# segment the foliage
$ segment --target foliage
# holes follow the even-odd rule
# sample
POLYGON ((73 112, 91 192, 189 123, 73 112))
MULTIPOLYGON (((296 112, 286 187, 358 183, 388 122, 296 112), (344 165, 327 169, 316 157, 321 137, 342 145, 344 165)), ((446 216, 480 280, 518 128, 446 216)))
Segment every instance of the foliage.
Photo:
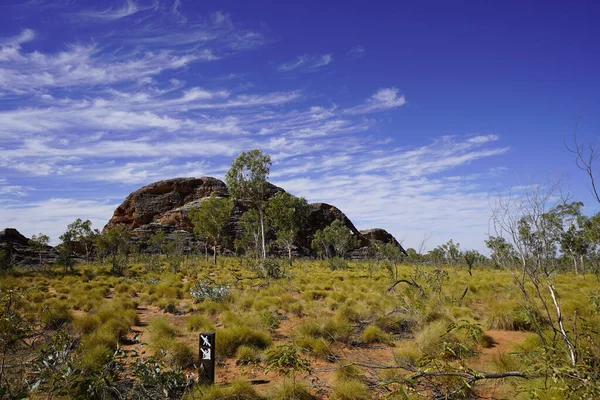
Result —
POLYGON ((217 198, 213 193, 208 199, 204 199, 199 207, 190 210, 189 217, 194 227, 194 231, 197 236, 213 243, 213 261, 215 265, 217 261, 217 249, 224 237, 225 228, 231 217, 233 205, 230 199, 222 198, 217 198))
POLYGON ((43 250, 45 250, 49 243, 50 239, 48 236, 42 233, 32 235, 31 239, 30 239, 29 243, 39 254, 39 264, 40 268, 43 267, 42 260, 42 254, 43 250))
POLYGON ((190 295, 195 301, 199 302, 205 299, 209 299, 213 301, 221 301, 225 299, 229 296, 230 292, 229 286, 206 282, 202 281, 198 281, 191 287, 189 291, 190 295))
POLYGON ((73 258, 74 247, 74 243, 76 232, 72 228, 72 223, 67 228, 67 229, 59 238, 62 242, 60 246, 58 247, 59 251, 58 264, 63 266, 65 274, 70 270, 73 271, 74 269, 75 262, 73 258))
POLYGON ((265 373, 275 370, 281 375, 295 379, 295 374, 299 372, 310 374, 311 372, 310 364, 308 360, 301 357, 297 347, 293 345, 282 345, 269 349, 266 353, 266 368, 265 373))
POLYGON ((259 258, 261 251, 261 230, 259 213, 256 210, 252 209, 245 212, 238 221, 238 226, 240 226, 242 230, 242 237, 236 240, 235 247, 238 249, 242 248, 245 249, 246 256, 249 257, 259 258))
POLYGON ((122 226, 117 226, 104 233, 96 238, 96 242, 99 252, 109 256, 111 261, 111 273, 115 275, 122 275, 128 264, 128 259, 131 247, 130 243, 132 236, 131 232, 122 226))
POLYGON ((166 240, 165 232, 162 230, 156 230, 148 239, 148 245, 152 252, 159 254, 161 253, 166 240))
POLYGON ((169 241, 163 245, 163 250, 166 254, 167 262, 172 273, 178 273, 180 269, 185 260, 185 250, 186 240, 183 232, 177 232, 174 239, 169 241))
POLYGON ((340 220, 336 219, 333 223, 322 230, 317 231, 314 236, 312 244, 313 249, 317 249, 330 257, 329 250, 330 245, 334 252, 333 256, 344 258, 347 252, 356 245, 357 240, 350 229, 340 220))
POLYGON ((166 398, 170 398, 175 394, 184 388, 190 386, 193 382, 189 377, 185 375, 181 368, 168 368, 165 364, 163 360, 158 357, 155 356, 146 358, 136 357, 131 367, 132 371, 132 375, 136 378, 136 385, 141 387, 142 391, 146 393, 150 390, 154 390, 161 393, 166 398))
POLYGON ((90 261, 90 256, 93 246, 96 237, 100 235, 99 229, 92 229, 90 220, 83 220, 79 218, 72 223, 67 226, 67 231, 71 232, 72 236, 72 240, 77 242, 84 246, 85 252, 85 257, 86 261, 90 261))
POLYGON ((243 152, 234 159, 230 168, 226 174, 225 178, 228 189, 231 195, 234 199, 249 203, 254 210, 258 213, 261 236, 261 240, 262 258, 266 258, 265 227, 265 210, 264 210, 267 193, 267 179, 270 171, 271 159, 269 155, 263 154, 261 149, 254 149, 254 150, 243 152))
POLYGON ((276 233, 277 237, 276 243, 284 247, 288 250, 288 257, 290 265, 292 265, 292 251, 294 242, 300 229, 308 214, 308 204, 305 199, 296 197, 286 192, 279 192, 269 199, 267 207, 267 214, 276 233))

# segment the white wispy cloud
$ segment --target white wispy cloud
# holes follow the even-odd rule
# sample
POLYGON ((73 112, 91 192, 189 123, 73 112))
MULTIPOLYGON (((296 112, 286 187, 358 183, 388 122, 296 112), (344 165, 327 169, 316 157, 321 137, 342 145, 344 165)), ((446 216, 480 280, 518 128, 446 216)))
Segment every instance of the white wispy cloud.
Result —
POLYGON ((353 47, 348 51, 347 56, 352 59, 356 59, 361 58, 365 55, 365 47, 361 45, 357 45, 353 47))
MULTIPOLYGON (((0 116, 0 227, 13 225, 27 235, 42 231, 56 239, 68 223, 79 217, 91 220, 100 229, 126 195, 142 185, 170 177, 210 175, 222 179, 232 159, 241 151, 259 147, 273 156, 272 181, 293 193, 336 205, 361 228, 383 227, 413 246, 412 238, 421 238, 424 231, 436 231, 441 240, 467 238, 468 245, 482 238, 480 231, 488 218, 486 178, 506 171, 489 165, 510 151, 498 135, 441 136, 428 141, 416 138, 410 147, 378 131, 378 121, 368 114, 401 108, 407 100, 395 87, 381 88, 364 100, 330 98, 311 88, 272 86, 250 82, 252 72, 217 68, 219 78, 208 78, 203 69, 210 63, 266 44, 270 40, 261 33, 233 22, 230 14, 219 12, 203 16, 185 15, 181 2, 145 2, 124 1, 110 7, 92 11, 86 23, 112 28, 92 40, 88 36, 50 47, 43 46, 44 31, 26 29, 0 40, 0 95, 5 99, 0 116), (60 199, 48 197, 50 188, 56 181, 66 185, 60 199), (82 186, 110 197, 102 200, 76 190, 82 186), (486 165, 484 170, 463 172, 466 165, 486 165), (345 108, 332 103, 343 99, 345 108), (236 78, 244 76, 243 86, 236 78)), ((322 71, 334 61, 331 54, 304 55, 276 67, 274 78, 281 79, 284 73, 322 71)), ((365 49, 357 45, 345 57, 360 57, 365 49)))
POLYGON ((321 67, 331 64, 333 61, 333 56, 330 54, 317 55, 313 55, 305 54, 306 55, 298 56, 295 60, 280 64, 277 69, 282 72, 287 72, 296 70, 301 69, 305 71, 313 71, 321 67))
POLYGON ((102 10, 85 10, 78 13, 76 16, 111 21, 115 21, 135 14, 141 11, 149 10, 155 8, 157 4, 155 3, 149 6, 141 7, 134 0, 126 0, 119 6, 111 6, 102 10))
POLYGON ((366 100, 364 104, 347 109, 346 112, 350 114, 365 114, 375 112, 384 111, 400 107, 406 104, 406 100, 404 95, 399 95, 399 89, 392 87, 390 88, 384 88, 379 90, 368 99, 366 100))
POLYGON ((21 33, 16 36, 5 38, 0 40, 0 45, 4 47, 13 48, 20 48, 21 44, 34 40, 35 36, 35 32, 31 29, 23 29, 21 33))

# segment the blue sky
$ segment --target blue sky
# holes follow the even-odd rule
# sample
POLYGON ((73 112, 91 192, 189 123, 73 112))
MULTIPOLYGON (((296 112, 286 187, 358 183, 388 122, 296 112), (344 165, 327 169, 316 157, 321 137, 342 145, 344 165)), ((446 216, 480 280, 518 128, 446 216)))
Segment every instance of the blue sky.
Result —
POLYGON ((68 223, 79 217, 89 219, 100 229, 128 193, 152 181, 181 176, 214 176, 221 179, 237 153, 258 147, 273 157, 271 180, 296 195, 337 205, 360 228, 383 227, 409 247, 416 247, 424 236, 430 234, 429 248, 453 238, 465 248, 483 249, 488 230, 490 193, 560 175, 574 197, 589 204, 587 212, 597 212, 584 179, 562 142, 579 120, 579 135, 594 141, 600 131, 600 27, 600 6, 593 2, 390 2, 386 5, 362 2, 319 2, 163 1, 2 1, 0 11, 0 227, 15 227, 27 235, 44 231, 55 241, 68 223))

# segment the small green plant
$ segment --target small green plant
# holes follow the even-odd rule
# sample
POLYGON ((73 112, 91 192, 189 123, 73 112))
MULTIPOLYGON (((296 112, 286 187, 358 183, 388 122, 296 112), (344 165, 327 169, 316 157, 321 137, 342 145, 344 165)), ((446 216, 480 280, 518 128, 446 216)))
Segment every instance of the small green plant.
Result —
POLYGON ((266 353, 266 368, 265 373, 275 370, 281 375, 288 377, 292 377, 293 384, 295 385, 295 377, 298 372, 311 373, 310 364, 308 360, 301 357, 297 347, 293 345, 280 345, 268 350, 266 353))
POLYGON ((273 330, 279 327, 280 323, 280 319, 278 314, 276 313, 271 312, 267 310, 265 310, 260 313, 261 324, 266 328, 270 330, 273 330))
POLYGON ((163 360, 155 356, 146 358, 135 357, 135 360, 131 367, 132 369, 132 374, 136 379, 135 386, 140 387, 147 397, 149 391, 156 392, 156 398, 159 396, 164 396, 167 398, 174 397, 185 388, 189 386, 193 383, 183 372, 181 368, 167 368, 163 360))
POLYGON ((202 385, 196 386, 183 398, 186 400, 224 400, 228 399, 235 400, 264 400, 264 398, 257 393, 252 384, 246 381, 235 381, 225 386, 219 385, 212 385, 208 386, 202 385))
POLYGON ((209 299, 213 301, 221 301, 228 297, 230 293, 230 288, 226 285, 212 284, 205 282, 200 281, 196 283, 191 287, 189 292, 191 297, 196 301, 200 302, 205 299, 209 299))
POLYGON ((390 336, 378 327, 373 325, 368 325, 362 333, 361 338, 363 342, 368 344, 373 343, 390 343, 390 336))
POLYGON ((256 363, 260 361, 260 355, 257 349, 253 347, 243 345, 237 348, 236 355, 236 365, 246 365, 256 363))
POLYGON ((236 354, 238 348, 243 345, 249 346, 261 349, 265 348, 271 344, 272 339, 269 333, 259 330, 252 329, 246 326, 240 325, 234 325, 234 326, 217 331, 216 338, 216 350, 219 355, 226 357, 230 357, 236 354))
POLYGON ((185 325, 188 330, 192 332, 210 331, 214 330, 214 326, 211 321, 207 318, 198 314, 189 316, 186 320, 185 325))

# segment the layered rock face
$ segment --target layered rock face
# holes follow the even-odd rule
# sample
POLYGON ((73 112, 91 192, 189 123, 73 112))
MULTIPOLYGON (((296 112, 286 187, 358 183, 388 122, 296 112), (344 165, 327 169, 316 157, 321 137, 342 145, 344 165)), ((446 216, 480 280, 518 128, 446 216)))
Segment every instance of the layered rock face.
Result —
MULTIPOLYGON (((192 233, 193 227, 188 218, 188 211, 197 206, 206 198, 214 194, 219 197, 229 196, 225 183, 213 177, 202 177, 200 178, 178 178, 157 182, 143 187, 130 194, 115 211, 113 216, 103 230, 107 231, 118 226, 123 226, 134 233, 141 245, 154 231, 163 230, 168 238, 172 238, 177 234, 183 234, 190 246, 199 246, 192 233)), ((377 229, 377 237, 361 234, 343 212, 334 206, 324 203, 311 203, 308 217, 298 236, 296 254, 302 256, 310 256, 313 236, 317 230, 322 229, 339 219, 358 237, 358 245, 355 254, 365 254, 365 249, 373 239, 396 244, 404 251, 394 237, 382 229, 377 229)), ((237 224, 243 213, 248 210, 248 206, 240 202, 235 202, 232 219, 229 225, 229 235, 233 238, 240 238, 242 233, 237 224)), ((267 197, 285 190, 269 183, 267 197)), ((271 231, 268 236, 273 239, 274 235, 271 231)), ((362 258, 358 255, 354 258, 362 258)))
POLYGON ((395 237, 385 230, 380 228, 374 228, 372 229, 360 230, 360 233, 371 241, 377 241, 385 243, 391 243, 399 247, 404 255, 408 255, 401 245, 395 238, 395 237))
POLYGON ((42 263, 50 265, 54 263, 58 257, 58 251, 50 246, 46 246, 40 251, 31 246, 29 239, 13 228, 6 228, 0 232, 0 251, 3 251, 5 255, 9 259, 11 264, 17 266, 40 266, 40 258, 42 263))

